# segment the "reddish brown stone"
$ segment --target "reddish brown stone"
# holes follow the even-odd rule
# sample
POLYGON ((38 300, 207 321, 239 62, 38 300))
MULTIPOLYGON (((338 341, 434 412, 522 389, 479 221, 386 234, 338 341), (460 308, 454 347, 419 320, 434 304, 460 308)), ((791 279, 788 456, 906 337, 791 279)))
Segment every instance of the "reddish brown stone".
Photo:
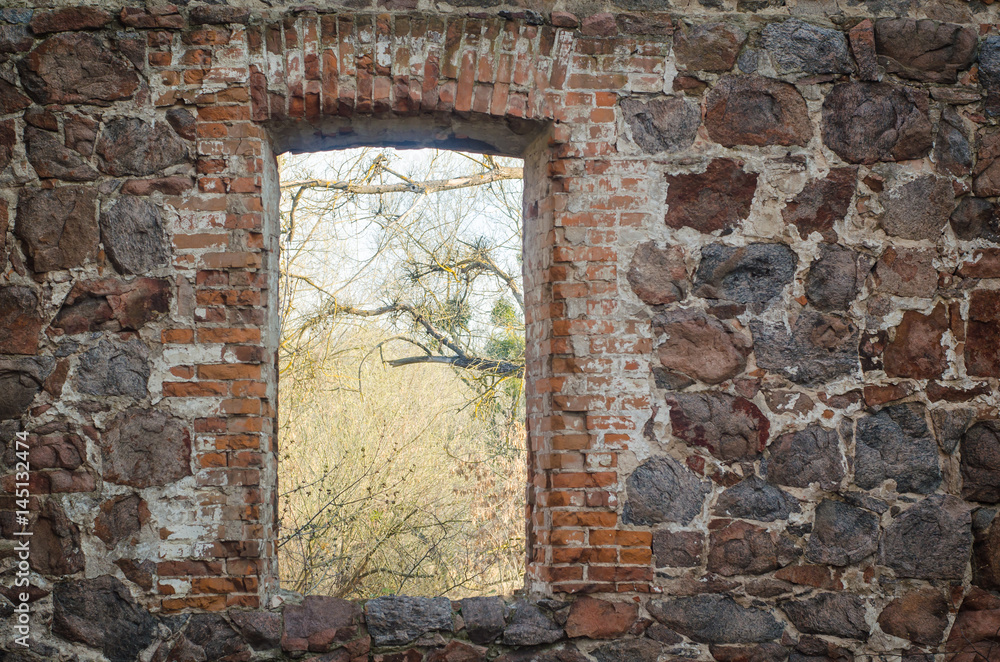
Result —
POLYGON ((424 662, 485 662, 486 658, 486 648, 472 645, 460 641, 454 640, 442 649, 433 651, 424 658, 424 662))
POLYGON ((98 173, 84 161, 78 153, 64 146, 58 140, 54 134, 31 127, 27 127, 24 136, 28 159, 40 178, 55 178, 73 182, 92 181, 98 177, 98 173))
POLYGON ((45 131, 57 132, 59 129, 59 124, 55 113, 43 108, 37 106, 26 111, 22 116, 27 124, 45 131))
POLYGON ((685 75, 679 75, 674 78, 672 86, 673 92, 681 92, 688 96, 700 96, 703 91, 709 87, 707 83, 693 76, 685 75))
POLYGON ((665 152, 675 152, 687 149, 694 143, 701 120, 701 111, 696 103, 682 96, 669 96, 646 101, 635 99, 623 99, 620 103, 625 120, 631 131, 631 137, 641 148, 650 153, 665 152))
POLYGON ((976 141, 977 157, 974 171, 973 190, 976 196, 987 197, 1000 195, 1000 132, 985 127, 977 132, 976 141))
POLYGON ((782 568, 775 572, 775 578, 795 584, 831 590, 839 590, 843 588, 842 582, 834 578, 829 567, 817 565, 796 565, 782 568))
POLYGON ((51 499, 46 502, 32 528, 31 551, 29 562, 33 570, 45 575, 69 575, 83 570, 85 561, 80 545, 80 536, 78 527, 68 518, 58 501, 51 499))
POLYGON ((285 607, 284 612, 284 631, 281 638, 281 646, 283 651, 301 651, 324 652, 332 648, 335 642, 355 638, 360 621, 361 607, 353 602, 333 597, 315 596, 307 596, 300 605, 285 607))
POLYGON ((587 17, 582 20, 580 30, 581 34, 588 36, 607 37, 617 36, 617 23, 614 15, 608 12, 602 12, 587 17))
POLYGON ((950 632, 946 647, 949 662, 973 662, 991 659, 1000 645, 1000 599, 983 589, 971 587, 966 595, 950 632))
POLYGON ((97 190, 91 187, 64 186, 53 189, 22 188, 19 199, 14 234, 24 242, 33 268, 37 273, 80 266, 96 254, 98 246, 98 226, 96 214, 97 190))
POLYGON ((64 117, 65 139, 66 147, 72 149, 85 156, 89 156, 93 154, 97 133, 98 123, 95 119, 82 115, 67 113, 64 117))
POLYGON ((901 399, 910 395, 913 391, 913 386, 907 382, 902 384, 872 385, 866 385, 864 388, 864 394, 865 404, 870 407, 874 407, 901 399))
POLYGON ((188 431, 181 420, 159 411, 151 409, 129 409, 115 417, 102 437, 102 455, 105 481, 140 488, 166 485, 191 474, 190 460, 191 442, 188 431))
POLYGON ((572 638, 583 637, 594 639, 613 639, 621 636, 631 628, 638 615, 638 609, 636 605, 623 602, 614 602, 586 597, 580 597, 572 605, 565 627, 567 636, 572 638))
POLYGON ((34 40, 29 33, 26 25, 15 24, 11 25, 5 24, 0 24, 0 54, 5 53, 18 53, 27 51, 32 47, 34 40))
POLYGON ((12 114, 31 106, 31 100, 20 92, 15 86, 0 77, 0 115, 12 114))
POLYGON ((928 298, 933 296, 937 288, 938 280, 938 273, 932 262, 936 252, 909 248, 896 248, 889 246, 874 267, 875 291, 903 297, 911 297, 928 298))
POLYGON ((37 35, 54 32, 58 32, 97 29, 102 27, 111 21, 112 15, 103 9, 96 7, 69 7, 55 10, 35 12, 29 24, 31 31, 37 35))
POLYGON ((215 6, 198 6, 192 9, 189 16, 190 22, 195 25, 208 24, 216 25, 223 24, 247 24, 249 20, 250 14, 249 10, 241 7, 235 7, 220 5, 215 6))
POLYGON ((775 533, 743 521, 736 521, 721 529, 713 530, 710 536, 707 570, 724 576, 764 574, 775 570, 794 561, 794 546, 790 540, 775 533))
POLYGON ((958 275, 968 278, 1000 278, 1000 249, 996 248, 986 248, 973 251, 972 257, 968 260, 959 265, 958 275))
POLYGON ((985 377, 1000 377, 1000 292, 990 290, 973 292, 970 297, 969 316, 966 335, 965 354, 966 369, 969 375, 985 377))
POLYGON ((688 378, 694 378, 710 384, 716 384, 736 376, 745 369, 747 356, 753 348, 749 339, 718 320, 699 311, 693 310, 680 310, 658 315, 653 322, 654 330, 665 335, 665 339, 657 348, 657 354, 664 368, 688 378))
POLYGON ((782 212, 782 217, 785 222, 797 226, 800 237, 807 238, 811 232, 819 232, 825 241, 833 242, 838 239, 833 227, 835 222, 843 219, 847 213, 856 188, 857 172, 855 168, 832 168, 827 177, 807 183, 803 189, 792 201, 788 202, 782 212))
POLYGON ((16 136, 14 128, 15 125, 13 120, 8 120, 4 121, 0 121, 0 171, 3 171, 11 162, 16 141, 16 136))
POLYGON ((940 377, 948 365, 946 351, 942 343, 944 333, 948 330, 950 322, 946 306, 938 304, 928 316, 916 311, 906 311, 900 324, 896 329, 895 338, 886 346, 883 357, 886 374, 891 377, 906 377, 916 379, 932 379, 940 377))
POLYGON ((561 11, 554 11, 551 15, 551 22, 554 27, 572 28, 571 29, 578 27, 580 23, 576 15, 569 12, 561 11))
POLYGON ((104 105, 117 100, 131 98, 138 87, 138 77, 132 67, 114 55, 93 36, 83 33, 67 33, 53 36, 49 38, 18 63, 23 86, 30 96, 40 103, 88 103, 96 105, 104 105))
POLYGON ((153 585, 153 575, 156 567, 154 563, 150 561, 146 561, 138 562, 132 559, 119 559, 114 562, 122 571, 126 578, 147 591, 152 589, 153 585))
POLYGON ((926 175, 892 187, 879 194, 879 200, 885 211, 879 219, 879 225, 888 235, 913 240, 936 240, 941 236, 954 208, 954 191, 950 178, 926 175))
POLYGON ((195 140, 197 137, 197 130, 195 118, 189 111, 183 108, 176 108, 168 111, 166 115, 167 121, 179 136, 188 140, 195 140))
POLYGON ((977 29, 930 20, 898 19, 883 19, 876 22, 876 44, 879 64, 885 67, 886 71, 913 80, 940 83, 955 83, 958 71, 969 67, 973 62, 978 40, 977 29))
POLYGON ((946 106, 942 111, 941 120, 938 125, 938 133, 935 140, 934 159, 938 165, 939 170, 953 175, 957 177, 963 177, 970 174, 973 164, 972 148, 968 139, 968 131, 961 115, 951 106, 946 106))
POLYGON ((262 611, 258 612, 234 611, 230 613, 230 618, 250 645, 257 650, 265 650, 277 648, 280 643, 283 625, 282 615, 278 613, 262 611))
POLYGON ((627 279, 635 294, 645 303, 652 305, 662 305, 676 302, 684 298, 688 287, 688 280, 683 249, 679 246, 672 246, 660 249, 654 242, 647 242, 638 246, 630 264, 627 279))
MULTIPOLYGON (((40 426, 28 435, 27 442, 29 449, 28 459, 31 467, 36 470, 61 468, 72 471, 82 466, 86 455, 86 443, 66 421, 57 421, 40 426)), ((4 457, 4 461, 9 467, 16 463, 15 447, 10 445, 4 457)))
POLYGON ((749 76, 724 76, 708 94, 705 118, 705 124, 711 139, 729 148, 739 145, 761 146, 768 145, 806 145, 812 135, 812 127, 804 99, 793 85, 776 80, 753 75, 749 76))
POLYGON ((724 72, 731 70, 735 63, 740 50, 747 37, 745 33, 737 27, 721 22, 713 22, 687 28, 683 27, 674 33, 674 53, 680 70, 724 72))
POLYGON ((893 600, 880 614, 878 622, 884 632, 906 639, 918 644, 933 646, 940 644, 949 622, 948 603, 938 589, 914 590, 903 597, 893 600))
POLYGON ((155 6, 148 9, 142 9, 138 7, 125 7, 120 11, 119 20, 126 26, 146 29, 153 28, 170 28, 177 29, 187 27, 186 20, 179 13, 176 5, 169 4, 155 6))
POLYGON ((147 176, 182 161, 187 155, 183 144, 165 124, 148 124, 136 118, 123 118, 115 121, 106 126, 96 146, 96 151, 102 158, 100 169, 104 172, 115 176, 130 175, 147 176))
POLYGON ((757 184, 757 174, 744 172, 740 163, 731 159, 716 159, 710 162, 703 173, 670 175, 666 176, 668 209, 665 219, 667 226, 674 228, 691 227, 701 232, 710 233, 718 230, 732 228, 749 215, 757 184))
POLYGON ((146 503, 136 494, 115 497, 101 504, 100 511, 95 521, 94 528, 95 535, 107 544, 110 549, 120 542, 137 534, 145 523, 149 520, 150 514, 146 503))
POLYGON ((849 30, 849 40, 851 49, 859 68, 859 79, 869 81, 874 81, 878 79, 878 71, 876 53, 874 29, 871 19, 865 19, 849 30))
POLYGON ((147 196, 155 192, 160 192, 166 195, 179 195, 193 188, 193 182, 189 177, 177 176, 138 180, 134 179, 126 181, 122 186, 121 193, 125 195, 147 196))
POLYGON ((45 321, 39 311, 39 297, 31 288, 24 286, 0 286, 0 327, 5 331, 0 337, 0 354, 36 354, 38 350, 39 336, 45 321))
POLYGON ((872 164, 878 161, 898 161, 923 157, 932 148, 932 128, 928 115, 928 98, 926 92, 907 87, 900 87, 887 83, 863 82, 850 82, 835 85, 823 103, 822 131, 824 144, 846 161, 852 163, 872 164))
POLYGON ((137 330, 150 321, 169 310, 171 288, 168 280, 141 278, 126 282, 112 278, 77 282, 69 293, 51 326, 70 335, 90 331, 102 331, 137 330))
POLYGON ((670 407, 670 419, 674 436, 690 445, 707 448, 714 456, 724 461, 752 461, 762 453, 769 437, 770 424, 766 417, 750 400, 721 393, 680 393, 667 398, 666 402, 670 407))
POLYGON ((705 539, 702 533, 694 531, 680 531, 676 532, 663 529, 654 530, 652 548, 656 567, 693 567, 700 566, 705 539))
POLYGON ((988 385, 982 385, 968 389, 947 387, 937 382, 928 382, 926 392, 928 399, 932 402, 946 401, 947 402, 967 402, 981 395, 987 394, 992 391, 988 385))

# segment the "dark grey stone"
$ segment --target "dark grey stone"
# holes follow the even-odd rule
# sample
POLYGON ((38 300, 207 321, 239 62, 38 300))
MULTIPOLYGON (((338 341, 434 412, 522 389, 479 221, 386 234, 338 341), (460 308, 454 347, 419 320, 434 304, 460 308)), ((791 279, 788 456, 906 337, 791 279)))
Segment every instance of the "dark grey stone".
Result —
POLYGON ((960 177, 970 174, 973 163, 973 151, 967 136, 967 132, 963 119, 952 106, 945 106, 938 127, 938 133, 935 141, 934 154, 939 168, 953 175, 960 177))
POLYGON ((824 100, 822 118, 823 143, 847 162, 870 164, 880 161, 899 161, 924 157, 932 147, 932 127, 928 114, 928 92, 883 82, 849 82, 835 85, 824 100))
POLYGON ((141 399, 147 396, 147 385, 150 374, 150 368, 148 363, 149 351, 145 344, 135 338, 122 343, 103 340, 94 348, 81 355, 77 372, 77 387, 80 392, 92 395, 116 396, 121 395, 141 399))
POLYGON ((700 643, 759 643, 775 640, 781 636, 784 628, 770 612, 754 607, 744 607, 727 595, 702 595, 650 601, 647 605, 648 612, 663 625, 700 643))
POLYGON ((148 176, 184 160, 187 155, 184 145, 168 125, 159 123, 150 125, 137 118, 123 118, 110 122, 105 128, 96 145, 96 151, 102 158, 100 169, 111 176, 135 175, 140 176, 148 176))
POLYGON ((701 511, 703 502, 710 489, 707 483, 699 480, 694 474, 668 455, 649 458, 637 467, 626 481, 627 500, 623 517, 630 523, 646 525, 668 522, 687 524, 701 511))
POLYGON ((976 415, 976 411, 971 408, 960 408, 956 409, 935 409, 931 411, 931 416, 939 446, 945 453, 952 454, 976 415))
POLYGON ((101 237, 109 258, 121 273, 142 275, 157 267, 168 265, 170 251, 168 239, 162 224, 159 208, 148 200, 137 196, 121 196, 110 210, 101 214, 100 219, 101 237))
POLYGON ((719 244, 711 244, 704 247, 696 275, 695 286, 697 295, 709 299, 722 299, 748 304, 759 312, 780 295, 783 290, 793 279, 798 261, 796 254, 785 244, 758 243, 740 247, 732 247, 719 244))
POLYGON ((824 244, 820 248, 820 255, 810 266, 805 285, 805 293, 808 300, 815 308, 825 311, 846 311, 858 295, 871 268, 872 262, 870 258, 848 248, 833 244, 824 244))
POLYGON ((595 649, 590 653, 600 662, 656 662, 662 652, 662 646, 656 642, 645 638, 616 641, 607 643, 595 649))
POLYGON ((207 660, 250 660, 251 649, 238 632, 231 627, 224 616, 220 614, 193 614, 184 634, 187 639, 203 650, 207 660))
POLYGON ((826 499, 816 507, 814 523, 805 556, 809 562, 839 566, 844 566, 856 563, 877 551, 879 531, 879 519, 874 513, 842 502, 826 499))
POLYGON ((881 486, 886 479, 895 479, 898 492, 932 493, 941 483, 942 477, 938 461, 937 445, 927 425, 924 406, 913 403, 888 406, 874 415, 866 416, 858 420, 856 436, 855 483, 863 489, 872 489, 881 486))
POLYGON ((663 529, 658 529, 653 532, 652 550, 655 560, 656 567, 695 567, 700 565, 704 544, 704 536, 701 532, 689 531, 682 531, 676 532, 663 529))
POLYGON ((552 643, 564 637, 564 631, 548 617, 535 605, 523 600, 518 600, 511 608, 509 622, 503 633, 502 644, 516 646, 531 646, 552 643))
POLYGON ((777 438, 768 448, 769 458, 765 460, 762 471, 769 482, 792 487, 806 487, 812 483, 818 483, 825 490, 835 490, 844 476, 844 463, 837 432, 817 425, 812 425, 802 430, 785 434, 777 438))
POLYGON ((847 39, 843 32, 833 29, 818 27, 793 18, 780 22, 771 23, 765 27, 762 33, 764 47, 769 53, 777 71, 781 73, 797 72, 801 71, 814 74, 825 73, 850 73, 855 69, 849 54, 847 39))
POLYGON ((368 630, 375 646, 393 646, 407 644, 432 631, 452 631, 454 627, 452 618, 450 601, 446 598, 409 597, 405 596, 386 596, 367 601, 365 608, 368 630))
POLYGON ((980 42, 978 58, 978 72, 979 80, 987 92, 986 112, 990 115, 996 115, 1000 109, 998 103, 1000 95, 1000 35, 991 35, 986 37, 980 42))
POLYGON ((98 172, 87 164, 78 153, 64 146, 53 133, 33 127, 27 126, 24 134, 27 156, 39 177, 45 179, 54 178, 66 181, 94 181, 99 176, 98 172))
POLYGON ((725 490, 719 497, 714 511, 715 515, 768 522, 787 519, 791 512, 799 512, 800 508, 796 499, 785 492, 768 484, 759 477, 754 475, 725 490))
POLYGON ((701 122, 701 112, 698 104, 682 96, 670 96, 647 101, 635 99, 622 99, 621 106, 625 120, 631 129, 633 140, 644 150, 649 153, 681 151, 691 146, 696 138, 698 128, 701 122))
POLYGON ((754 341, 757 365, 766 370, 777 373, 798 384, 816 386, 840 377, 859 374, 859 359, 858 352, 860 331, 849 319, 804 309, 791 324, 791 334, 783 322, 770 322, 751 320, 750 325, 754 341))
POLYGON ((997 205, 984 198, 964 196, 950 216, 950 222, 957 238, 965 240, 972 240, 980 238, 993 242, 1000 242, 1000 216, 997 205))
POLYGON ((865 619, 865 601, 859 596, 846 593, 822 593, 812 598, 792 600, 782 603, 781 607, 798 630, 803 633, 831 635, 860 640, 868 640, 870 629, 865 619))
POLYGON ((96 578, 57 583, 53 590, 53 611, 52 632, 70 641, 82 643, 102 651, 110 662, 134 662, 140 653, 153 642, 157 620, 145 609, 137 605, 125 586, 113 576, 105 575, 96 578))
POLYGON ((50 357, 40 357, 38 358, 0 358, 0 420, 18 419, 27 412, 34 398, 41 390, 45 380, 53 370, 56 361, 50 357))
POLYGON ((159 410, 132 408, 121 413, 113 419, 102 436, 101 453, 104 479, 109 482, 143 488, 167 485, 191 474, 190 462, 191 442, 189 433, 182 420, 159 410))
POLYGON ((743 461, 751 462, 756 460, 765 449, 770 430, 770 422, 760 409, 752 402, 745 398, 717 392, 689 392, 675 394, 665 398, 665 402, 670 408, 670 420, 673 435, 688 445, 705 448, 717 458, 726 462, 743 461))
POLYGON ((957 497, 949 495, 935 495, 926 498, 899 515, 886 529, 879 546, 879 563, 893 569, 898 577, 925 579, 962 579, 969 562, 973 538, 971 530, 971 517, 968 505, 957 497))
POLYGON ((983 421, 971 426, 961 438, 960 454, 961 452, 962 495, 965 499, 986 503, 1000 503, 1000 421, 983 421))
POLYGON ((465 628, 470 640, 478 644, 488 644, 498 637, 503 631, 505 626, 504 614, 505 604, 502 598, 496 597, 474 597, 461 600, 461 611, 465 624, 465 628))

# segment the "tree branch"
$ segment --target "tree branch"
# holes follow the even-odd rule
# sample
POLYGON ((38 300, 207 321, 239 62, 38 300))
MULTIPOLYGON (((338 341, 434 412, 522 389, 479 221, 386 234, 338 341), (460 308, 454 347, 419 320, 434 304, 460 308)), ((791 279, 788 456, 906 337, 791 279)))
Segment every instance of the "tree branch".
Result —
POLYGON ((362 195, 376 195, 402 192, 421 193, 425 194, 477 186, 497 181, 519 179, 523 179, 523 168, 499 166, 484 173, 463 177, 439 180, 430 180, 422 182, 407 182, 396 184, 373 185, 369 184, 358 184, 352 181, 334 181, 317 179, 289 182, 281 185, 281 189, 294 188, 329 190, 339 190, 362 195))
POLYGON ((524 365, 512 362, 470 357, 452 357, 433 355, 429 356, 418 356, 408 357, 386 361, 388 365, 395 367, 423 363, 434 363, 451 365, 459 368, 476 370, 496 375, 505 376, 523 371, 524 365))

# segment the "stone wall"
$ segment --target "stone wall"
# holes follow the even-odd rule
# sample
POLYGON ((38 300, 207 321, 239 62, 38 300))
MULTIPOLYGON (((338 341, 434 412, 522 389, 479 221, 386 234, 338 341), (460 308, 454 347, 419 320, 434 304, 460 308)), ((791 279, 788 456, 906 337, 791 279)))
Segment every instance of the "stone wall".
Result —
POLYGON ((1000 214, 1000 40, 996 9, 977 2, 720 0, 506 5, 383 0, 298 7, 195 5, 6 7, 0 10, 0 315, 0 433, 5 444, 0 511, 4 584, 0 649, 12 660, 245 660, 321 654, 323 660, 542 660, 558 662, 674 659, 757 660, 1000 660, 1000 528, 991 527, 1000 497, 1000 214), (358 603, 280 593, 276 578, 276 171, 273 154, 359 145, 437 145, 524 156, 529 448, 527 598, 448 600, 384 598, 358 603), (31 648, 16 647, 18 484, 28 483, 31 648), (18 433, 30 448, 28 481, 18 475, 18 433))

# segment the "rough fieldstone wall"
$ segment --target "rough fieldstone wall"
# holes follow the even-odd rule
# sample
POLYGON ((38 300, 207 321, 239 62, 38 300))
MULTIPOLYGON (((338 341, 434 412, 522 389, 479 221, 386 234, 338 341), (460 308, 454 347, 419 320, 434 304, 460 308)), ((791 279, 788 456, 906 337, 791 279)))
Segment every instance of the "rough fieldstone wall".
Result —
POLYGON ((1000 526, 992 526, 1000 496, 1000 126, 1000 33, 996 9, 978 1, 629 0, 505 6, 494 2, 350 1, 313 6, 113 5, 0 8, 0 429, 2 443, 0 658, 14 660, 199 661, 301 658, 342 662, 715 660, 719 662, 1000 660, 1000 526), (276 346, 277 154, 362 144, 471 148, 524 157, 529 457, 526 598, 379 598, 362 603, 280 594, 276 581, 276 346), (16 645, 18 482, 29 489, 31 647, 16 645), (17 476, 17 433, 31 447, 29 480, 17 476))

